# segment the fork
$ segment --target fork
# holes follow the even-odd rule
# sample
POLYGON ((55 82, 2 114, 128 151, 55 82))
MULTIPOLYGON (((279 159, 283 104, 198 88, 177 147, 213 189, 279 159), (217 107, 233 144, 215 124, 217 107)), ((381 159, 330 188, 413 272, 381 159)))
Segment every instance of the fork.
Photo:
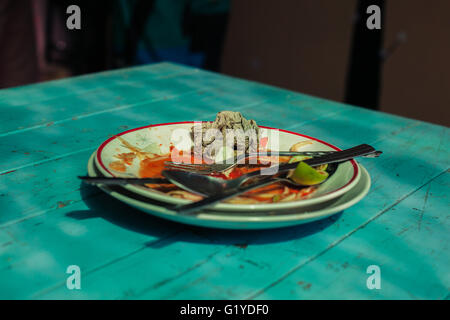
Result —
MULTIPOLYGON (((220 183, 222 184, 221 191, 195 202, 178 206, 173 209, 178 213, 184 215, 192 215, 204 208, 212 205, 216 203, 233 197, 258 187, 264 186, 279 181, 279 174, 294 169, 299 164, 295 163, 280 165, 277 171, 273 174, 265 175, 260 171, 254 171, 243 175, 237 178, 228 180, 224 180, 220 183), (251 178, 258 178, 258 180, 247 184, 251 178)), ((356 157, 376 152, 372 146, 366 144, 362 144, 349 149, 326 155, 306 160, 304 162, 311 166, 315 166, 332 163, 337 163, 349 160, 356 157)), ((175 184, 189 191, 197 191, 201 188, 212 186, 204 180, 217 179, 212 177, 197 174, 190 172, 173 170, 171 171, 163 171, 162 175, 169 179, 175 184)), ((280 178, 284 180, 284 176, 280 178)))
MULTIPOLYGON (((230 163, 223 163, 201 164, 194 164, 168 161, 164 162, 166 170, 175 170, 188 171, 201 174, 221 173, 233 168, 241 163, 242 160, 252 157, 271 155, 282 156, 299 156, 316 157, 325 155, 330 154, 337 151, 306 151, 302 152, 286 151, 271 151, 273 152, 259 153, 242 154, 237 157, 236 162, 230 163)), ((381 153, 381 151, 375 151, 375 152, 362 157, 378 157, 381 153)))

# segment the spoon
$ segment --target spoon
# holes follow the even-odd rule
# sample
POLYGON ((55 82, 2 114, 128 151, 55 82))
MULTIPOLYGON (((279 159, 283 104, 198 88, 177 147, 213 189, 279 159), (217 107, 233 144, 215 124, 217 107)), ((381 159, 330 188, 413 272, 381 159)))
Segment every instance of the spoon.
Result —
POLYGON ((280 181, 288 181, 289 183, 296 184, 292 181, 286 177, 261 176, 265 178, 263 178, 257 182, 248 185, 240 186, 234 189, 227 189, 222 192, 214 194, 199 201, 177 206, 171 209, 182 215, 192 215, 204 208, 244 193, 260 187, 266 186, 280 181))

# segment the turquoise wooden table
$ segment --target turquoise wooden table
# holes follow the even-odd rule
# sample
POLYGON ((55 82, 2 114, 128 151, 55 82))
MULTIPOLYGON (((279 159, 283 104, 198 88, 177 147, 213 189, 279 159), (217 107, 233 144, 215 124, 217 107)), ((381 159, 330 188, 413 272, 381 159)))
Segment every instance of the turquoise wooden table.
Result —
POLYGON ((449 170, 450 132, 448 128, 351 106, 281 89, 168 63, 102 73, 0 91, 0 298, 19 299, 354 299, 449 299, 450 259, 449 170), (360 160, 370 173, 373 183, 369 194, 360 203, 330 218, 298 227, 261 231, 226 231, 185 226, 146 215, 111 198, 96 188, 81 184, 77 176, 86 174, 87 160, 100 143, 112 135, 130 128, 156 123, 190 120, 212 120, 217 112, 224 109, 239 111, 263 125, 291 130, 322 139, 343 148, 367 142, 385 152, 381 158, 360 160), (380 289, 368 287, 369 277, 379 275, 380 289), (372 265, 378 266, 380 273, 372 273, 372 265), (80 273, 68 266, 78 266, 80 273))

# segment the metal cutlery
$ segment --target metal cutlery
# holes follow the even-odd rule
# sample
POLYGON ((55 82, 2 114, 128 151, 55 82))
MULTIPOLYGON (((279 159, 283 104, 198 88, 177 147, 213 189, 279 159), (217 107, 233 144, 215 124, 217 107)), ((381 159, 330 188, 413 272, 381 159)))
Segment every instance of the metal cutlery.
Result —
MULTIPOLYGON (((130 178, 86 177, 80 176, 79 178, 88 183, 95 184, 115 185, 136 184, 156 184, 173 183, 181 188, 204 196, 208 196, 220 194, 228 197, 228 193, 239 192, 242 190, 248 191, 250 187, 254 188, 279 181, 284 180, 292 184, 295 184, 283 174, 296 167, 299 163, 292 163, 288 164, 280 164, 274 168, 278 171, 274 174, 264 176, 260 170, 251 172, 234 179, 226 180, 192 172, 176 170, 164 170, 163 175, 167 178, 130 178), (250 179, 255 179, 251 185, 246 185, 250 179)), ((305 160, 303 161, 311 166, 315 166, 327 163, 336 163, 348 160, 358 156, 376 154, 380 155, 381 151, 377 151, 371 146, 364 144, 356 147, 341 151, 325 154, 319 157, 305 160)), ((185 210, 180 207, 175 210, 185 210)), ((187 208, 189 213, 191 209, 187 208)))
MULTIPOLYGON (((186 215, 194 214, 204 208, 259 187, 266 186, 281 180, 289 180, 289 183, 294 183, 286 178, 286 172, 296 167, 298 163, 285 164, 280 165, 276 174, 270 175, 262 175, 260 171, 254 171, 235 179, 226 180, 222 180, 220 184, 217 184, 217 180, 210 180, 214 177, 205 176, 197 173, 182 171, 163 171, 163 175, 172 182, 183 189, 193 192, 200 193, 198 190, 214 187, 217 193, 202 200, 192 203, 175 207, 174 210, 181 214, 186 215), (246 184, 253 177, 258 177, 258 181, 252 183, 246 184)), ((349 149, 315 158, 305 160, 304 162, 312 166, 315 166, 327 163, 335 163, 351 159, 355 157, 375 152, 374 148, 366 144, 364 144, 349 149)))
POLYGON ((171 184, 171 182, 164 178, 133 178, 111 177, 99 177, 81 176, 77 177, 87 183, 93 184, 116 185, 136 184, 140 185, 151 184, 171 184))
MULTIPOLYGON (((246 164, 241 161, 251 157, 266 156, 301 156, 316 157, 329 154, 335 153, 338 151, 308 151, 302 152, 280 151, 271 151, 273 152, 261 153, 257 153, 243 154, 237 157, 233 163, 228 163, 224 161, 226 163, 198 164, 185 163, 166 161, 165 164, 165 168, 168 170, 180 170, 193 172, 202 174, 221 173, 231 169, 235 167, 240 164, 246 164)), ((375 151, 375 152, 362 156, 364 157, 378 157, 381 153, 381 151, 375 151)))

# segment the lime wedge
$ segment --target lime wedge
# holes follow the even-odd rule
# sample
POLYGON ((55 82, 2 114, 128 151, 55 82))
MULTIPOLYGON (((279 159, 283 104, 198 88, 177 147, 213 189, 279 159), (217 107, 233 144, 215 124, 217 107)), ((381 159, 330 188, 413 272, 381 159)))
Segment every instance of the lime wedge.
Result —
POLYGON ((321 170, 317 170, 307 164, 303 162, 299 162, 299 163, 290 178, 295 182, 299 184, 307 186, 319 184, 328 178, 328 172, 321 170))

